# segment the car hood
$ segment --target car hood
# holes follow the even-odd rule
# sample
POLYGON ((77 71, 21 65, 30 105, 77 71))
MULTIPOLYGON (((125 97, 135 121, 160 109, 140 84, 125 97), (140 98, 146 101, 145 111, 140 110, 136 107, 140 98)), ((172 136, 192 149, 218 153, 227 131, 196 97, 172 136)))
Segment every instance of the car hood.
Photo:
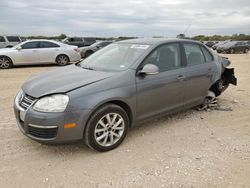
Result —
POLYGON ((75 65, 71 65, 66 67, 56 69, 48 72, 37 75, 32 77, 23 84, 22 89, 24 92, 33 97, 38 98, 47 95, 55 93, 66 93, 75 89, 91 84, 95 83, 108 78, 112 76, 115 73, 108 72, 104 72, 89 70, 84 69, 75 65))

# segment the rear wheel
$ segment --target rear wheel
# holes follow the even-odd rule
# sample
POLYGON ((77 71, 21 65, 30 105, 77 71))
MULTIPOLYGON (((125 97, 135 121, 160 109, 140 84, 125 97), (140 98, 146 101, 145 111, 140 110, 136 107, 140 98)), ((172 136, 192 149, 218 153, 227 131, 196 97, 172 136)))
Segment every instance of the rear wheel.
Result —
POLYGON ((0 56, 0 67, 1 69, 5 69, 12 68, 13 65, 11 59, 5 56, 0 56))
POLYGON ((57 65, 62 66, 64 66, 68 64, 69 62, 69 58, 65 55, 59 55, 58 57, 57 55, 56 61, 57 65))
POLYGON ((85 142, 90 148, 103 152, 111 150, 115 148, 121 144, 125 137, 126 136, 129 125, 129 118, 125 110, 119 106, 112 104, 108 104, 104 106, 103 106, 92 115, 86 127, 84 136, 85 142))
POLYGON ((247 47, 244 51, 244 53, 248 53, 249 49, 247 47))

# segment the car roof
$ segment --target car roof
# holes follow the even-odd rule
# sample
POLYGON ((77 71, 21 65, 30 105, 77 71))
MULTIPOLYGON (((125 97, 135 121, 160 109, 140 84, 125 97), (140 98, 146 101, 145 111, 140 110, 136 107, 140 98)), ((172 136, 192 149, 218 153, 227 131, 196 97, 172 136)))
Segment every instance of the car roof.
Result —
POLYGON ((164 43, 173 42, 191 42, 201 44, 199 41, 190 40, 186 39, 180 39, 174 38, 174 39, 158 38, 139 38, 137 39, 132 39, 120 41, 116 42, 119 43, 124 43, 139 44, 156 45, 164 43))

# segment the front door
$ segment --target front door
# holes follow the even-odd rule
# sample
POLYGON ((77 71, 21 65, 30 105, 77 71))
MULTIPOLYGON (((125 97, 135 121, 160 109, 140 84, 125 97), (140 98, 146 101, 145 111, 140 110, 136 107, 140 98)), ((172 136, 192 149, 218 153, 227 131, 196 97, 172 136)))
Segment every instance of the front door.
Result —
POLYGON ((22 45, 22 49, 17 50, 17 52, 14 58, 15 58, 16 65, 17 64, 32 64, 39 63, 40 59, 38 51, 39 49, 39 42, 34 41, 32 42, 28 42, 22 45))
POLYGON ((172 43, 163 45, 157 48, 145 59, 140 68, 147 64, 152 64, 156 65, 159 69, 159 73, 155 75, 151 75, 139 76, 136 77, 137 93, 137 120, 141 120, 151 116, 170 111, 182 107, 186 82, 185 81, 185 68, 182 67, 182 63, 180 53, 180 47, 178 43, 172 43))

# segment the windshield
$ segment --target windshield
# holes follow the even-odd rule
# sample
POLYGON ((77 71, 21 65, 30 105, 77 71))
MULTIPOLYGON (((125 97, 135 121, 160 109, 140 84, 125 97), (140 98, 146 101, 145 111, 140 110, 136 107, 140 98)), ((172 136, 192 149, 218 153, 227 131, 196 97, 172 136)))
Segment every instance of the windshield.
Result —
POLYGON ((81 60, 80 66, 87 69, 103 71, 113 72, 126 70, 131 65, 148 49, 149 45, 125 44, 127 43, 114 43, 116 44, 111 44, 104 48, 98 51, 82 61, 81 60))

